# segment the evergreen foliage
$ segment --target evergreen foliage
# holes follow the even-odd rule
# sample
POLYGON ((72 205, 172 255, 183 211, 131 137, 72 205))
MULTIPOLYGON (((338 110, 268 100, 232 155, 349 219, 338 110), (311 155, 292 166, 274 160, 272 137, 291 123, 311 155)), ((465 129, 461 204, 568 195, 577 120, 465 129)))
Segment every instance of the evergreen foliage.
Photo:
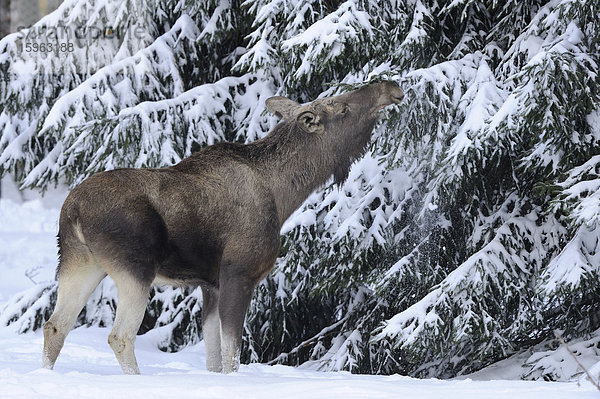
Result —
MULTIPOLYGON (((400 82, 406 94, 403 103, 390 109, 375 131, 368 154, 354 164, 346 181, 340 186, 330 183, 309 197, 283 226, 282 251, 274 271, 258 286, 245 326, 243 361, 297 364, 308 362, 318 369, 449 377, 470 372, 550 339, 556 327, 569 338, 596 342, 600 325, 600 99, 599 84, 600 2, 584 0, 482 0, 334 0, 237 0, 97 1, 66 0, 60 8, 33 27, 0 40, 0 173, 13 173, 22 185, 43 188, 60 178, 74 185, 94 172, 119 167, 155 167, 173 164, 205 145, 224 140, 251 141, 263 136, 277 120, 264 112, 264 100, 273 95, 286 95, 299 102, 337 93, 373 80, 390 79, 400 82), (35 31, 60 25, 113 27, 128 32, 116 39, 87 40, 70 53, 25 52, 25 45, 35 31)), ((176 350, 199 339, 201 310, 199 290, 155 289, 142 329, 159 328, 161 349, 176 350)), ((29 302, 22 297, 0 314, 4 323, 20 322, 21 330, 40 327, 27 308, 46 312, 52 301, 52 287, 38 288, 29 302)), ((114 292, 102 285, 81 315, 79 323, 105 323, 114 308, 114 292)), ((565 378, 563 371, 550 370, 532 358, 523 378, 565 378)))

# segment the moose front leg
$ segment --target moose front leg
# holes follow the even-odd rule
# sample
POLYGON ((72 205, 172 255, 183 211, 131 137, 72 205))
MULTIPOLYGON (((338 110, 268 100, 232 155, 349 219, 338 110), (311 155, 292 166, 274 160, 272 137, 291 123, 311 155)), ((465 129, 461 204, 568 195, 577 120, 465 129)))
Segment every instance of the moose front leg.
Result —
POLYGON ((206 366, 208 371, 217 372, 222 372, 221 347, 221 331, 218 304, 219 299, 218 290, 212 287, 202 286, 203 305, 202 316, 202 329, 206 350, 206 366))
POLYGON ((219 314, 221 322, 221 347, 222 369, 223 373, 227 373, 236 372, 239 368, 243 326, 246 312, 250 302, 255 284, 242 278, 237 277, 227 278, 222 275, 219 300, 219 314))

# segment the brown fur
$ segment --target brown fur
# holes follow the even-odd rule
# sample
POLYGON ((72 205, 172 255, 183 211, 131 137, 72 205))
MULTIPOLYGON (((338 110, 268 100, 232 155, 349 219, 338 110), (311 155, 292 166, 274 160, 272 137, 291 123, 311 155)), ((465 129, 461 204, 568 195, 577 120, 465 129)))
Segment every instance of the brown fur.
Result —
POLYGON ((45 327, 44 366, 52 368, 66 335, 89 293, 90 287, 105 275, 113 277, 119 291, 119 302, 127 303, 128 309, 118 308, 114 328, 109 340, 125 373, 139 373, 133 352, 133 343, 149 287, 154 284, 202 285, 205 305, 205 333, 214 344, 208 350, 207 366, 211 371, 237 371, 243 321, 254 287, 271 270, 279 250, 279 232, 283 223, 313 191, 332 176, 339 185, 346 179, 350 165, 363 154, 380 109, 401 99, 404 94, 396 84, 383 81, 352 92, 302 105, 281 97, 273 97, 266 102, 269 109, 284 119, 266 137, 251 144, 222 143, 207 147, 174 166, 160 169, 122 169, 99 173, 87 179, 70 193, 61 210, 59 232, 59 304, 45 327))

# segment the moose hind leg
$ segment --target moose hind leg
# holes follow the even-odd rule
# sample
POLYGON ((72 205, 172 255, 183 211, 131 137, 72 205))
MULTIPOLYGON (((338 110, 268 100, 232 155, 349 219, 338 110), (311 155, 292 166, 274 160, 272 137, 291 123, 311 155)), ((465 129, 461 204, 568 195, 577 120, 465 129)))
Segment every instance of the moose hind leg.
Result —
POLYGON ((218 308, 218 290, 214 288, 202 286, 202 331, 206 349, 206 367, 208 371, 215 372, 222 372, 221 346, 221 335, 220 331, 221 325, 218 308))
POLYGON ((58 293, 56 305, 52 315, 43 327, 44 341, 42 360, 42 367, 52 369, 63 346, 66 337, 73 326, 77 317, 84 306, 89 296, 107 274, 101 268, 95 265, 63 260, 60 267, 58 293))
POLYGON ((117 309, 113 328, 108 338, 108 342, 113 350, 122 370, 126 374, 139 374, 139 370, 134 351, 134 343, 145 312, 150 288, 150 283, 142 282, 126 273, 120 273, 117 275, 109 274, 116 284, 118 293, 118 298, 117 309))

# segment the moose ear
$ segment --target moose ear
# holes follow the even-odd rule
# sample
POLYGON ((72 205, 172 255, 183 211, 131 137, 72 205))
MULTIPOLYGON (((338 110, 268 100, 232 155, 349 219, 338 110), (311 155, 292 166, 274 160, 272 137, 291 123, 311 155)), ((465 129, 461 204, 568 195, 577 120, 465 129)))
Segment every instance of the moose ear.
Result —
POLYGON ((324 131, 324 127, 318 115, 311 111, 304 111, 298 115, 297 120, 296 118, 297 123, 301 129, 308 133, 321 133, 324 131))
POLYGON ((270 112, 271 112, 281 119, 291 119, 294 113, 300 105, 296 102, 285 97, 280 96, 276 96, 270 98, 266 100, 266 106, 270 112))

